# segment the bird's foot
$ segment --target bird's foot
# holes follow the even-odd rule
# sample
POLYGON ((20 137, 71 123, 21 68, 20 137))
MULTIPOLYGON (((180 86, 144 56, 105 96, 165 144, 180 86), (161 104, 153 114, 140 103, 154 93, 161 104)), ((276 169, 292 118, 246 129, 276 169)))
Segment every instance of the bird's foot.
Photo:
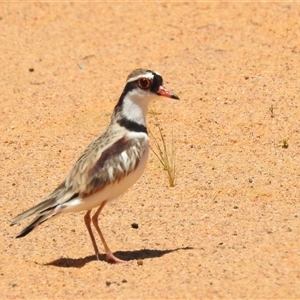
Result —
POLYGON ((106 255, 106 261, 110 262, 119 263, 126 263, 126 261, 120 259, 114 256, 111 252, 107 252, 106 255))

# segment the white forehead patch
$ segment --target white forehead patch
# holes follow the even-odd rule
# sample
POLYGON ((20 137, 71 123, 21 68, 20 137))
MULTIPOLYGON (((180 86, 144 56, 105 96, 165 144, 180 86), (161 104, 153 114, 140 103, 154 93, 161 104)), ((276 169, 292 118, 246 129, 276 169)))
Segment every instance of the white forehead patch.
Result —
MULTIPOLYGON (((154 76, 153 73, 149 72, 145 72, 147 73, 141 74, 139 75, 128 79, 127 82, 132 82, 138 80, 140 78, 147 78, 151 80, 155 77, 154 76)), ((159 75, 156 71, 155 73, 159 75)))

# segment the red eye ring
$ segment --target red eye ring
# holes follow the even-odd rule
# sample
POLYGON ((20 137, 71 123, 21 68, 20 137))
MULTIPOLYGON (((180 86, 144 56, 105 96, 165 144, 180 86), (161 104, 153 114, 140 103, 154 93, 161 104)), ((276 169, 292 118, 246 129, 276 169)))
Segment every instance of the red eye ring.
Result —
POLYGON ((150 79, 143 77, 145 78, 140 78, 138 81, 138 86, 142 89, 148 89, 150 87, 151 83, 150 79))

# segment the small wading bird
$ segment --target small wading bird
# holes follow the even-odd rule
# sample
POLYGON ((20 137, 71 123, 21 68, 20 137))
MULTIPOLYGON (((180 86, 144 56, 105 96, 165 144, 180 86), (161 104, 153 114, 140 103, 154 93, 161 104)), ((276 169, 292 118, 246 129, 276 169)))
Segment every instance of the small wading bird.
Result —
POLYGON ((18 215, 11 221, 11 225, 15 225, 29 217, 35 216, 34 220, 23 230, 18 234, 17 238, 24 237, 39 225, 49 219, 62 213, 86 210, 84 220, 98 260, 100 255, 91 226, 92 222, 104 246, 107 261, 118 262, 124 262, 113 255, 105 240, 98 224, 98 217, 106 203, 120 196, 140 178, 145 169, 149 151, 149 141, 146 124, 146 118, 149 103, 155 96, 162 96, 174 99, 179 99, 176 95, 167 90, 163 85, 163 80, 160 74, 151 70, 137 69, 128 76, 125 87, 114 109, 109 126, 99 137, 90 144, 76 162, 67 178, 45 199, 35 206, 18 215), (91 209, 98 207, 95 213, 91 218, 91 209))

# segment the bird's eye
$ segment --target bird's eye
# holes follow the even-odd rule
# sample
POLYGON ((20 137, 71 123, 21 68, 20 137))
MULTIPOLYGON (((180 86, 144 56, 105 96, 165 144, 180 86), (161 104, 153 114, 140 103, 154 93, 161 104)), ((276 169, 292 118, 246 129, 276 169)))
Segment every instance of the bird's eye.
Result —
POLYGON ((140 78, 138 81, 138 86, 143 89, 148 89, 150 87, 151 83, 150 79, 146 78, 140 78))

